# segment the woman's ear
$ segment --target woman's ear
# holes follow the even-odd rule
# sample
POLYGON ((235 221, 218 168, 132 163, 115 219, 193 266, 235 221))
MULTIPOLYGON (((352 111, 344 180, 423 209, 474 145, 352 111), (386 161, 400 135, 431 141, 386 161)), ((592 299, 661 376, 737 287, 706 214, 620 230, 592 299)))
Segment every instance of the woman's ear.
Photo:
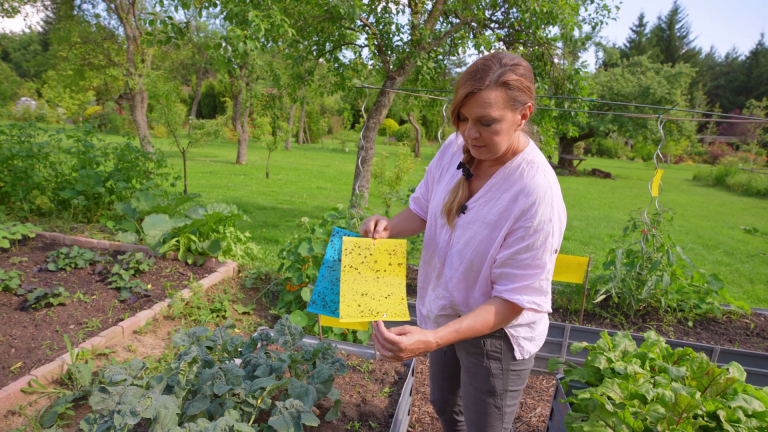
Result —
POLYGON ((533 110, 533 106, 532 103, 527 103, 520 111, 520 121, 518 126, 518 130, 521 130, 524 126, 528 120, 529 120, 533 110))

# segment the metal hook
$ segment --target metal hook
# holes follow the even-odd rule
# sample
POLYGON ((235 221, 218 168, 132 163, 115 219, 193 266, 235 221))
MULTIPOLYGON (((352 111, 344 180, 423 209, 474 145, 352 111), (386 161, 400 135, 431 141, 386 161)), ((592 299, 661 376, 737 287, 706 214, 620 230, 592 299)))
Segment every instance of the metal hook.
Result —
MULTIPOLYGON (((361 110, 364 120, 360 135, 360 139, 358 147, 358 165, 362 173, 363 167, 362 169, 361 161, 365 153, 365 146, 363 138, 363 134, 365 129, 367 125, 367 118, 366 114, 365 109, 369 96, 369 91, 366 87, 366 97, 362 106, 361 110)), ((355 194, 359 196, 359 184, 362 179, 363 178, 359 178, 355 184, 355 194)))
POLYGON ((442 144, 443 144, 441 136, 442 132, 446 126, 447 120, 445 112, 446 105, 447 106, 450 101, 449 99, 443 106, 442 109, 443 119, 443 123, 441 127, 438 132, 438 140, 439 144, 438 148, 441 148, 442 144))

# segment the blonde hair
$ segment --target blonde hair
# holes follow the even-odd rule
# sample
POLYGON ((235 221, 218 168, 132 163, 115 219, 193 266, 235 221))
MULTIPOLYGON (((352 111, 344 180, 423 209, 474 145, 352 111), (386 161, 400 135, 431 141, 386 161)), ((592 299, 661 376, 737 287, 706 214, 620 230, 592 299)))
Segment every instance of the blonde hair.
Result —
MULTIPOLYGON (((459 128, 459 112, 463 103, 472 95, 487 89, 500 88, 506 90, 510 108, 520 110, 528 104, 535 106, 535 84, 533 71, 531 65, 524 59, 517 55, 502 51, 498 51, 483 56, 470 65, 462 75, 456 85, 451 111, 451 121, 458 132, 459 128)), ((462 176, 451 189, 442 208, 442 214, 452 230, 456 220, 470 196, 468 179, 462 176)), ((476 162, 465 142, 462 162, 471 169, 476 162)))

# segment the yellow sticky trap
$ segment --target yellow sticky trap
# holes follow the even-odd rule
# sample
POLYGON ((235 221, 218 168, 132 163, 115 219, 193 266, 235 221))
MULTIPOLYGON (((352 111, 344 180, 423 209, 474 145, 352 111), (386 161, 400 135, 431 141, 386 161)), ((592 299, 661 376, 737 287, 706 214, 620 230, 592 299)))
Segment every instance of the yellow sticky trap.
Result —
POLYGON ((373 243, 373 239, 365 238, 343 237, 340 288, 340 306, 339 321, 343 323, 354 321, 372 321, 376 320, 395 321, 406 321, 410 319, 407 303, 405 282, 407 245, 405 240, 380 239, 373 243))
POLYGON ((659 191, 660 181, 663 174, 664 170, 658 168, 653 178, 652 183, 651 192, 653 197, 658 197, 659 195, 659 191))
POLYGON ((553 277, 553 281, 576 283, 583 283, 586 271, 589 264, 589 258, 583 257, 558 254, 556 258, 556 262, 553 277))
POLYGON ((336 318, 323 315, 319 315, 320 319, 320 325, 327 327, 331 327, 369 331, 369 322, 346 322, 342 323, 336 318))

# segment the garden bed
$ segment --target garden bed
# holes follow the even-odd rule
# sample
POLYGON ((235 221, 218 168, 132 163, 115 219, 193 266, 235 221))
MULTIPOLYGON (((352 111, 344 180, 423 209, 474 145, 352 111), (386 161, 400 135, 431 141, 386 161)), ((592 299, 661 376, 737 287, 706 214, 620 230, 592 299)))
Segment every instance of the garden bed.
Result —
MULTIPOLYGON (((119 301, 120 292, 109 288, 105 281, 112 265, 105 264, 101 274, 93 274, 98 264, 93 263, 86 268, 52 272, 45 269, 47 254, 64 246, 61 242, 39 236, 25 241, 17 249, 0 253, 0 268, 25 272, 23 283, 32 285, 49 286, 57 282, 71 294, 69 303, 40 309, 19 310, 25 299, 9 293, 0 293, 0 349, 4 354, 0 359, 0 388, 66 353, 66 345, 62 336, 67 335, 74 346, 165 299, 169 290, 180 290, 188 287, 188 282, 199 280, 216 270, 211 268, 189 266, 181 262, 157 258, 154 266, 137 278, 150 286, 149 295, 130 301, 119 301)), ((114 259, 126 252, 114 250, 90 248, 98 254, 108 255, 114 259)))
MULTIPOLYGON (((623 327, 631 329, 633 333, 641 333, 652 329, 666 338, 699 343, 729 348, 762 352, 768 352, 768 315, 754 312, 751 316, 726 314, 720 319, 713 317, 694 321, 691 327, 687 323, 663 324, 663 317, 647 315, 635 322, 629 321, 623 327)), ((585 312, 583 326, 620 331, 625 329, 613 321, 597 315, 585 312)), ((577 325, 578 319, 571 316, 566 311, 555 309, 550 316, 551 321, 577 325)))
MULTIPOLYGON (((551 374, 540 374, 535 372, 530 375, 520 403, 514 424, 516 432, 542 432, 546 431, 554 387, 556 380, 551 374)), ((430 403, 429 380, 429 360, 427 355, 417 361, 411 412, 411 423, 409 431, 430 432, 438 432, 442 431, 439 420, 430 403)))

